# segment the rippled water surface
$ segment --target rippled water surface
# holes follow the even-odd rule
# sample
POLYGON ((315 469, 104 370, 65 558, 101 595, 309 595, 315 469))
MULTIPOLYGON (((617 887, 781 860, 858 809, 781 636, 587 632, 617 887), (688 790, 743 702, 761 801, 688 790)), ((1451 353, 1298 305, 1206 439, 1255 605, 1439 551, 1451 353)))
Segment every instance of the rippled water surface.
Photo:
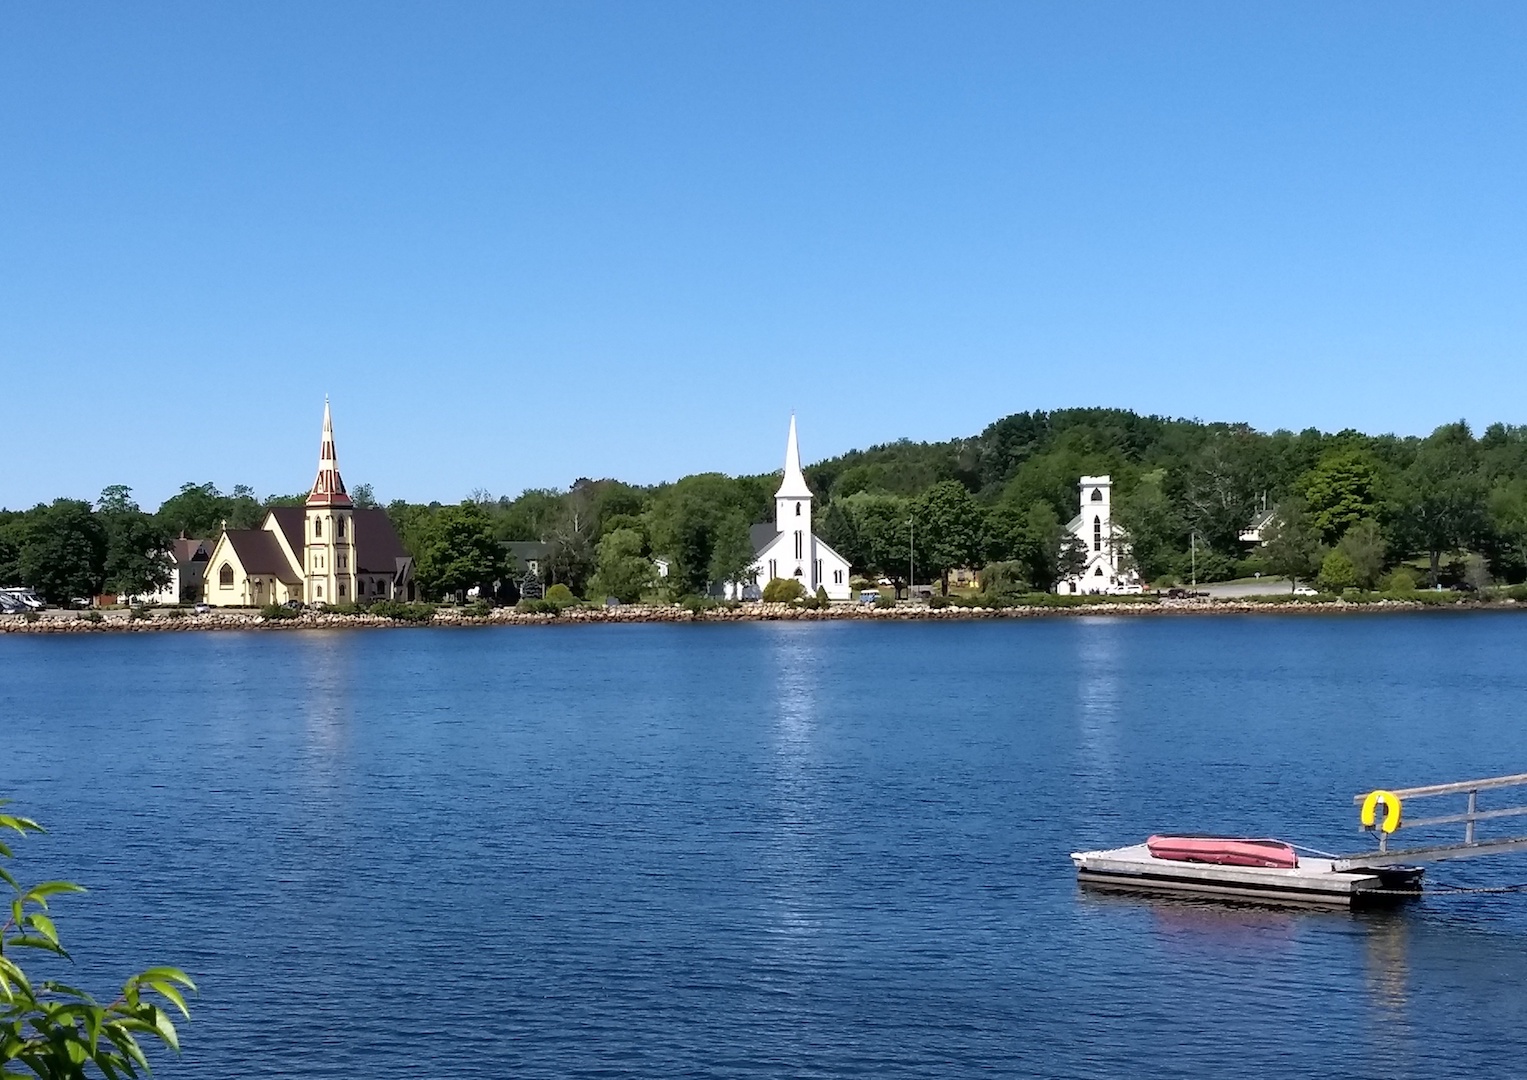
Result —
MULTIPOLYGON (((971 1076, 1133 1077, 1510 1075, 1527 1057, 1527 894, 1434 898, 1392 915, 1313 914, 1094 897, 1077 891, 1067 852, 1137 841, 1156 828, 1267 833, 1329 849, 1360 848, 1350 795, 1369 788, 1527 771, 1527 618, 1507 615, 1345 618, 1046 619, 997 624, 638 626, 0 638, 0 788, 53 832, 22 847, 27 877, 72 876, 93 891, 59 905, 64 936, 82 958, 74 978, 103 989, 136 964, 180 962, 202 987, 181 1060, 162 1060, 163 1078, 419 1076, 971 1076)), ((1433 876, 1478 885, 1527 880, 1527 856, 1444 865, 1433 876)))

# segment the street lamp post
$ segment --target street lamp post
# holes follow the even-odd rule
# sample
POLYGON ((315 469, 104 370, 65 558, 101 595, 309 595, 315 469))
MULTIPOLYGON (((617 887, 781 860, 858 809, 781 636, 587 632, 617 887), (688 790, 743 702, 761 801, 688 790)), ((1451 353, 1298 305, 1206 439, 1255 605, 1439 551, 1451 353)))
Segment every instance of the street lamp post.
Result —
POLYGON ((915 518, 909 518, 909 577, 908 596, 909 602, 913 597, 913 591, 915 584, 915 518))

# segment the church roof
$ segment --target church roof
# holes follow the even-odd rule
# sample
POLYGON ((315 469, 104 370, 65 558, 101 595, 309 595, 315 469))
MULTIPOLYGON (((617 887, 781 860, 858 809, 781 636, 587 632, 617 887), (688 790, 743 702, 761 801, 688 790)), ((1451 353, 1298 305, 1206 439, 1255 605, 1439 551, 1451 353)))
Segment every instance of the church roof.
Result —
POLYGON ((755 553, 760 552, 773 541, 779 534, 774 525, 766 522, 750 526, 750 542, 755 553))
POLYGON ((803 475, 801 467, 795 416, 792 412, 787 442, 786 455, 781 485, 775 495, 775 499, 786 498, 812 499, 812 494, 803 475))
MULTIPOLYGON (((386 511, 379 508, 353 510, 350 515, 353 525, 356 572, 396 574, 399 560, 410 558, 386 511)), ((272 507, 269 512, 293 552, 301 558, 304 550, 306 513, 305 507, 272 507)))
POLYGON ((346 491, 338 469, 329 403, 326 397, 325 404, 319 468, 306 505, 351 507, 352 501, 346 491))
POLYGON ((270 532, 260 529, 229 530, 224 534, 247 575, 272 575, 285 582, 296 583, 300 578, 283 551, 277 538, 270 532))

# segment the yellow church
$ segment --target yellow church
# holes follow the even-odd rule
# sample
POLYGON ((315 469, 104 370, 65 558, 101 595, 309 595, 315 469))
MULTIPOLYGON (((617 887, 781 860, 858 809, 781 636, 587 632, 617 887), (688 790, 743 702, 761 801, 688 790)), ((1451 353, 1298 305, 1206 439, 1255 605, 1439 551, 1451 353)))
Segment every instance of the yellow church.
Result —
POLYGON ((363 603, 386 599, 414 600, 413 559, 405 550, 385 510, 356 508, 346 491, 338 468, 329 403, 325 401, 319 469, 305 506, 271 508, 259 529, 225 530, 214 545, 205 574, 203 596, 209 605, 254 607, 295 601, 313 605, 363 603))

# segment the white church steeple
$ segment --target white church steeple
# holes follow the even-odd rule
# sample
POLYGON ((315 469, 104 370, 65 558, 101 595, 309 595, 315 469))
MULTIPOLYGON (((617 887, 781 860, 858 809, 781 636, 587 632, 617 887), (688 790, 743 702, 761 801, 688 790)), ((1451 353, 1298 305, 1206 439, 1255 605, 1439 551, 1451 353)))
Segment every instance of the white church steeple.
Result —
POLYGON ((794 532, 801 529, 808 537, 811 533, 811 511, 812 493, 806 482, 801 467, 795 415, 791 414, 782 481, 776 492, 776 527, 778 532, 794 532))

